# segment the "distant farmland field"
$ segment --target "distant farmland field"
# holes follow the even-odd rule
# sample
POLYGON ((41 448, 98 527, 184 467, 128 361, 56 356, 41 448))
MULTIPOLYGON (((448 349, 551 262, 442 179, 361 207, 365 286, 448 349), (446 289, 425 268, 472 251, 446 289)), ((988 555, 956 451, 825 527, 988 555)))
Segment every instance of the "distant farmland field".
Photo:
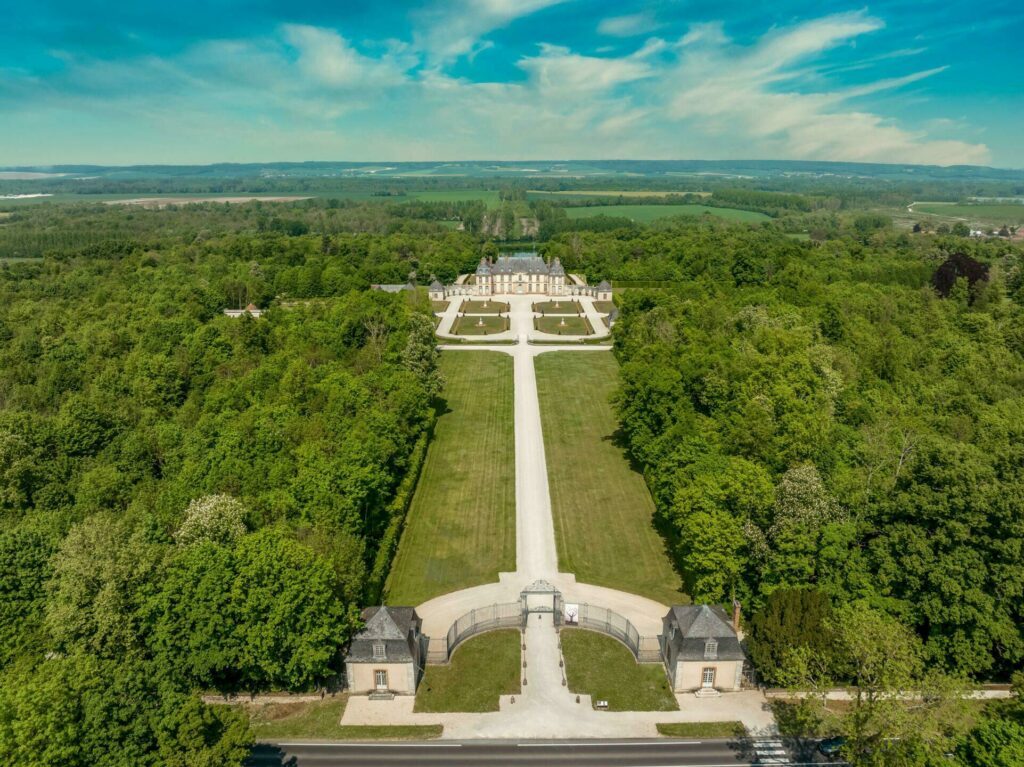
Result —
POLYGON ((771 219, 767 215, 757 212, 707 206, 695 204, 685 204, 681 205, 616 205, 567 208, 566 213, 571 220, 602 215, 629 218, 639 223, 648 223, 658 219, 674 216, 700 216, 706 213, 728 220, 749 223, 757 223, 771 219))
POLYGON ((696 192, 681 190, 653 190, 586 190, 548 191, 532 190, 527 192, 528 199, 560 199, 564 200, 600 198, 639 198, 662 197, 673 195, 693 194, 703 197, 711 196, 711 192, 696 192))
POLYGON ((985 223, 995 225, 1024 225, 1024 205, 1009 203, 967 204, 931 202, 921 202, 912 205, 912 212, 921 213, 963 220, 969 222, 985 223))
POLYGON ((432 190, 430 191, 410 191, 405 195, 409 198, 413 198, 429 202, 455 202, 479 200, 485 203, 488 208, 497 208, 500 203, 499 190, 432 190))

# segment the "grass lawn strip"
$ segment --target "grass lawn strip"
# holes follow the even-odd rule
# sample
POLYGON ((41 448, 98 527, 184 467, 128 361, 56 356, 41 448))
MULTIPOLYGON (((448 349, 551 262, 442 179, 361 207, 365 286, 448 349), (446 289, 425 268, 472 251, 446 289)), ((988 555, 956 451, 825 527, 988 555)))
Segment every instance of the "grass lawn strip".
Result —
POLYGON ((458 317, 453 324, 451 332, 456 335, 473 336, 483 336, 496 334, 509 329, 509 322, 507 318, 494 315, 482 315, 480 316, 470 316, 458 317))
POLYGON ((448 665, 428 665, 416 696, 415 711, 430 713, 453 712, 486 712, 499 710, 499 696, 521 693, 521 635, 517 629, 503 629, 482 634, 469 640, 457 647, 448 665))
POLYGON ((433 300, 432 302, 431 300, 432 310, 435 313, 442 313, 446 310, 449 305, 449 301, 441 301, 433 300))
POLYGON ((639 664, 625 645, 609 636, 581 629, 563 629, 560 634, 568 687, 571 693, 591 695, 593 704, 600 700, 608 701, 610 711, 667 711, 678 710, 678 704, 670 689, 662 663, 639 664))
POLYGON ((441 725, 389 726, 341 726, 340 721, 347 703, 347 694, 315 702, 275 703, 243 706, 249 714, 253 732, 257 741, 277 741, 293 739, 332 740, 420 740, 440 737, 443 729, 441 725))
POLYGON ((504 353, 480 351, 471 354, 443 351, 439 368, 446 382, 442 395, 447 409, 440 415, 411 506, 402 539, 387 584, 387 603, 398 605, 418 605, 430 598, 466 587, 497 581, 499 571, 515 571, 515 481, 513 407, 513 359, 504 353))
POLYGON ((618 381, 618 364, 611 354, 584 354, 569 352, 551 352, 538 356, 535 362, 552 507, 560 571, 575 573, 579 581, 614 588, 646 596, 668 604, 688 603, 688 598, 680 591, 681 581, 666 552, 664 542, 653 526, 654 504, 642 475, 633 469, 615 435, 619 426, 609 399, 618 381))
POLYGON ((542 332, 561 335, 593 335, 594 331, 586 317, 580 316, 552 316, 547 316, 534 318, 535 329, 542 332))
POLYGON ((459 312, 470 314, 498 314, 499 312, 506 313, 510 310, 507 303, 491 300, 486 301, 482 300, 466 300, 459 307, 459 312))
POLYGON ((582 309, 579 303, 568 299, 561 299, 534 303, 532 307, 534 312, 542 313, 548 315, 578 315, 582 313, 582 309))
POLYGON ((601 314, 610 314, 616 307, 614 301, 594 301, 594 307, 595 311, 601 314))
POLYGON ((724 721, 722 722, 693 722, 671 723, 658 723, 656 727, 659 734, 667 737, 690 738, 738 738, 747 736, 747 730, 740 721, 724 721))

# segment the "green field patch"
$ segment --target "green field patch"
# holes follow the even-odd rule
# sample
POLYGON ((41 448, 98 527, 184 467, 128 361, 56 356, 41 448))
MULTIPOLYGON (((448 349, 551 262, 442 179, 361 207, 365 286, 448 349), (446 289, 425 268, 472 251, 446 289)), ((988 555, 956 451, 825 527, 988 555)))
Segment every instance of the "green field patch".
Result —
POLYGON ((559 299, 534 303, 532 306, 533 311, 544 314, 567 315, 577 315, 582 313, 582 308, 579 302, 568 299, 558 300, 559 299))
POLYGON ((406 526, 386 585, 388 604, 417 605, 433 597, 467 587, 497 581, 499 572, 515 570, 515 476, 513 422, 513 360, 504 353, 480 351, 471 353, 442 352, 440 370, 446 383, 441 396, 444 403, 410 508, 406 526))
POLYGON ((488 208, 498 208, 501 203, 499 190, 430 190, 428 191, 413 191, 407 192, 406 197, 429 202, 455 202, 478 201, 485 203, 488 208))
POLYGON ((566 208, 566 213, 569 219, 578 219, 602 215, 612 217, 628 218, 638 223, 649 223, 656 220, 676 216, 690 216, 697 217, 707 214, 726 220, 747 223, 757 223, 769 220, 771 218, 763 213, 693 204, 682 204, 678 205, 619 205, 576 207, 566 208))
POLYGON ((653 190, 567 190, 553 191, 531 190, 527 192, 528 199, 560 199, 565 200, 603 198, 644 198, 665 197, 673 195, 693 195, 703 197, 711 197, 711 192, 697 192, 682 190, 653 190))
POLYGON ((678 704, 671 691, 662 663, 639 664, 627 647, 614 638, 594 632, 580 629, 565 629, 560 632, 562 653, 565 661, 565 670, 569 691, 575 694, 589 694, 594 705, 600 700, 607 701, 609 711, 665 711, 678 710, 678 704))
POLYGON ((982 203, 976 204, 928 202, 916 203, 912 207, 912 213, 921 213, 993 226, 1012 225, 1016 226, 1024 225, 1024 205, 1009 203, 982 203))
POLYGON ((415 711, 432 713, 449 712, 486 712, 499 710, 499 696, 519 694, 521 690, 521 633, 516 629, 502 629, 477 636, 459 645, 447 665, 428 665, 416 694, 415 711))
POLYGON ((602 314, 609 314, 616 309, 615 301, 595 301, 593 303, 595 311, 602 314))
POLYGON ((698 722, 660 723, 656 725, 658 732, 661 736, 683 738, 740 738, 748 736, 746 729, 740 721, 722 721, 720 722, 698 722))
POLYGON ((508 318, 495 315, 486 315, 470 316, 457 317, 451 331, 454 335, 471 336, 483 336, 492 335, 509 330, 510 322, 508 318))
POLYGON ((534 326, 536 330, 549 334, 582 336, 593 335, 594 331, 589 322, 585 316, 561 315, 550 315, 534 318, 534 326))
POLYGON ((431 301, 432 311, 435 313, 443 313, 448 307, 450 302, 446 301, 438 301, 435 300, 431 301))
POLYGON ((509 304, 504 302, 492 300, 466 300, 459 306, 459 311, 463 313, 474 314, 491 314, 504 313, 509 311, 509 304))
POLYGON ((439 738, 443 730, 442 725, 388 726, 342 726, 340 722, 348 700, 347 693, 319 701, 259 704, 247 705, 243 707, 249 715, 251 727, 256 741, 280 741, 292 739, 329 740, 418 740, 439 738))
POLYGON ((546 457, 560 571, 576 573, 577 580, 648 596, 665 604, 689 603, 689 599, 680 591, 681 579, 673 568, 664 541, 654 528, 654 504, 642 475, 631 467, 618 433, 619 426, 610 399, 618 381, 618 364, 612 354, 548 353, 535 360, 546 457))

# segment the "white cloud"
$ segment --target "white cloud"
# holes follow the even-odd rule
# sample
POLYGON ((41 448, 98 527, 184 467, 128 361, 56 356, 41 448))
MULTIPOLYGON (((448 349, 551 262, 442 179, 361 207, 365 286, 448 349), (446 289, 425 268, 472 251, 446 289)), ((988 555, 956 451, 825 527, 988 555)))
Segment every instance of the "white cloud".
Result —
POLYGON ((425 51, 432 62, 443 63, 465 55, 473 55, 489 44, 480 40, 488 33, 507 26, 516 20, 546 8, 561 4, 569 0, 437 0, 436 4, 418 15, 421 28, 415 36, 417 45, 425 51))
POLYGON ((882 27, 881 21, 859 13, 835 15, 771 32, 747 48, 737 46, 722 35, 708 33, 707 27, 696 29, 682 41, 681 57, 664 92, 669 94, 669 113, 673 118, 694 124, 705 133, 730 132, 739 143, 745 140, 755 156, 858 161, 903 162, 935 164, 986 163, 991 158, 987 146, 965 142, 929 140, 924 132, 904 129, 876 114, 842 109, 843 102, 882 90, 902 87, 943 71, 943 67, 902 77, 885 79, 853 88, 809 92, 797 89, 791 82, 803 72, 794 67, 822 52, 882 27))
POLYGON ((285 40, 298 51, 298 66, 307 76, 325 86, 346 89, 397 85, 405 81, 407 70, 416 64, 415 60, 402 61, 400 57, 388 53, 379 58, 371 58, 360 53, 344 38, 334 30, 304 25, 284 25, 283 30, 285 40))
POLYGON ((599 34, 616 37, 631 37, 650 33, 660 26, 652 12, 642 12, 633 14, 605 18, 598 25, 599 34))
POLYGON ((628 57, 592 57, 573 53, 565 47, 542 44, 540 56, 525 57, 518 62, 519 67, 530 74, 532 82, 543 92, 576 93, 609 90, 617 85, 650 77, 655 73, 652 67, 641 59, 647 55, 646 49, 628 57))
MULTIPOLYGON (((527 77, 511 82, 484 82, 453 76, 447 65, 413 43, 360 41, 359 48, 337 30, 290 24, 263 38, 206 41, 175 56, 113 61, 65 60, 62 74, 46 78, 4 71, 0 84, 3 111, 48 110, 46 124, 61 124, 65 115, 86 115, 99 121, 116 112, 119 126, 135 125, 142 147, 147 125, 182 144, 176 159, 187 159, 211 125, 227 125, 264 159, 305 152, 307 158, 465 159, 594 158, 780 158, 941 163, 989 163, 988 147, 955 139, 972 133, 969 125, 924 124, 942 141, 871 112, 868 97, 942 75, 943 67, 846 86, 832 85, 820 62, 823 53, 882 27, 882 22, 865 14, 840 14, 770 31, 752 43, 741 45, 729 39, 720 23, 696 25, 673 45, 654 37, 626 54, 585 55, 564 46, 541 44, 537 53, 515 61, 527 77)), ((445 36, 432 27, 432 55, 453 57, 481 49, 482 35, 517 16, 562 0, 460 0, 445 11, 453 21, 445 36)))

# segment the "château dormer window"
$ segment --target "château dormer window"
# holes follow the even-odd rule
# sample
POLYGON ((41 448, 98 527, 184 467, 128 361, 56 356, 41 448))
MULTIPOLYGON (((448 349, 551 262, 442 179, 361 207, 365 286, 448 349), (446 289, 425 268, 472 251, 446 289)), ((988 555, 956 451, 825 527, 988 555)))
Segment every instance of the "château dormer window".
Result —
POLYGON ((717 640, 713 639, 706 639, 705 644, 704 655, 705 659, 713 659, 717 658, 718 644, 717 640))
POLYGON ((386 658, 386 645, 382 642, 375 642, 373 645, 373 656, 374 660, 382 660, 386 658))

